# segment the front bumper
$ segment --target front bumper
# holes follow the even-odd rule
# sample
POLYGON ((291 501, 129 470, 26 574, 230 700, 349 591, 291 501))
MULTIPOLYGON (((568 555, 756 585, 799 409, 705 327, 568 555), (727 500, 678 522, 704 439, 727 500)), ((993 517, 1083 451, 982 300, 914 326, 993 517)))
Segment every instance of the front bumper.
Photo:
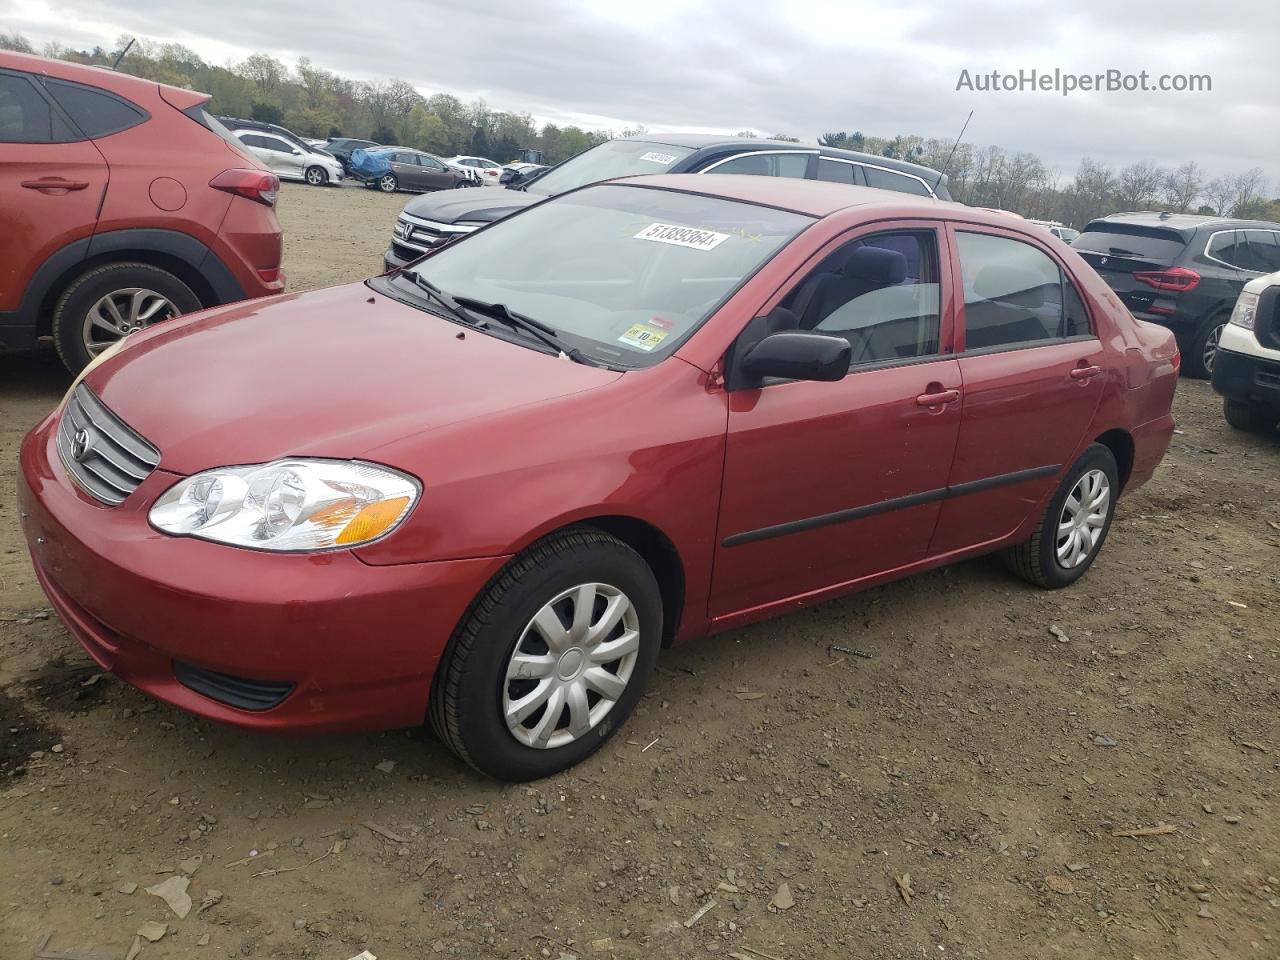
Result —
POLYGON ((160 534, 148 525, 147 512, 155 497, 179 478, 156 469, 119 507, 106 508, 76 490, 52 446, 55 418, 51 416, 28 435, 20 453, 18 499, 24 531, 40 583, 69 630, 103 668, 163 701, 211 719, 264 730, 327 732, 414 726, 423 722, 434 672, 449 637, 471 602, 508 559, 503 557, 377 567, 366 564, 349 552, 296 555, 264 553, 160 534), (244 682, 235 689, 284 691, 278 701, 262 700, 249 709, 209 676, 244 682))
POLYGON ((1237 352, 1220 345, 1214 359, 1212 375, 1212 386, 1216 392, 1227 398, 1266 407, 1280 411, 1280 361, 1237 352))

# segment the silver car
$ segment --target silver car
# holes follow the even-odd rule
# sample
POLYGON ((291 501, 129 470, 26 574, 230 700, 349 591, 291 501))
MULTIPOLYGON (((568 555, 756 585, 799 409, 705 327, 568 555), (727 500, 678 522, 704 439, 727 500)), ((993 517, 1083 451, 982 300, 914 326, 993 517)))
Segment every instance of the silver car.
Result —
POLYGON ((317 186, 340 183, 343 178, 343 168, 335 158, 324 152, 306 149, 272 133, 248 129, 239 129, 234 132, 250 153, 267 165, 281 179, 301 181, 317 186))

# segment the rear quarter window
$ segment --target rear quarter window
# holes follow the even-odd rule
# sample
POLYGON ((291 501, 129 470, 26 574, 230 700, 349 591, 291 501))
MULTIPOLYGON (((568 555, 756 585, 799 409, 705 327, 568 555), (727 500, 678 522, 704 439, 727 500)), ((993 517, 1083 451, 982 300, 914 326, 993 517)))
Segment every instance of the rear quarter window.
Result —
POLYGON ((868 186, 916 195, 926 196, 930 195, 929 187, 919 179, 902 174, 864 166, 863 171, 868 186))
POLYGON ((116 95, 77 83, 46 78, 43 85, 87 138, 98 139, 127 130, 146 121, 150 117, 143 109, 116 95))

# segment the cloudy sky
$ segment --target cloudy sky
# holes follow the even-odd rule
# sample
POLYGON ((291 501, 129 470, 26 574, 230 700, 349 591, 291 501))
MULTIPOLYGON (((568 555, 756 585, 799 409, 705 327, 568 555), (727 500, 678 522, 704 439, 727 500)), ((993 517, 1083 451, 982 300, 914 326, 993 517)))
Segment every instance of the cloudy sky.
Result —
POLYGON ((492 109, 530 110, 538 119, 593 127, 783 132, 809 140, 831 129, 953 138, 970 108, 976 112, 966 139, 1036 153, 1068 177, 1084 154, 1117 165, 1148 159, 1170 166, 1193 158, 1217 175, 1261 166, 1272 183, 1280 182, 1280 59, 1273 48, 1280 31, 1280 5, 1270 0, 1207 8, 1200 0, 1163 0, 1157 7, 1106 0, 953 0, 949 2, 808 0, 803 6, 753 0, 415 0, 273 2, 266 0, 0 0, 0 30, 23 33, 33 42, 110 47, 121 32, 185 44, 216 63, 235 61, 264 50, 291 64, 304 54, 323 67, 360 79, 397 75, 429 93, 444 91, 485 99, 492 109), (1211 93, 980 92, 956 89, 960 75, 1033 69, 1088 74, 1114 69, 1137 74, 1209 74, 1211 93))

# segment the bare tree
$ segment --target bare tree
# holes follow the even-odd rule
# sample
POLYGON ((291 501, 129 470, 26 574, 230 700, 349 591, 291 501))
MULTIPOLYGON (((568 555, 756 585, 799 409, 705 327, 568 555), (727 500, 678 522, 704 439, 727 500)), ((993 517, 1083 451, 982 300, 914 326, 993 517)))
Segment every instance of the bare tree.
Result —
POLYGON ((1188 161, 1166 175, 1164 183, 1164 198, 1167 206, 1177 212, 1186 212, 1194 206, 1204 187, 1204 175, 1200 167, 1193 161, 1188 161))
POLYGON ((1123 168, 1117 177, 1115 189, 1116 200, 1122 209, 1133 211, 1146 209, 1154 205, 1165 178, 1164 172, 1153 161, 1140 161, 1123 168))
POLYGON ((266 54, 254 53, 236 67, 236 72, 253 83, 261 93, 273 92, 287 76, 287 70, 283 63, 266 54))
POLYGON ((1208 182, 1203 189, 1202 198, 1217 216, 1223 216, 1230 207, 1236 196, 1236 185, 1233 177, 1226 176, 1220 176, 1208 182))
POLYGON ((1231 215, 1240 218, 1251 219, 1264 217, 1268 205, 1264 198, 1268 185, 1261 168, 1253 168, 1231 179, 1234 190, 1231 206, 1231 215))
POLYGON ((421 94, 410 84, 403 80, 393 79, 391 80, 379 80, 362 84, 360 88, 359 99, 372 116, 376 126, 389 128, 396 122, 407 116, 414 106, 423 101, 421 94))
POLYGON ((23 53, 34 54, 35 51, 32 45, 25 36, 14 32, 8 32, 4 33, 0 33, 0 50, 5 50, 23 53))

